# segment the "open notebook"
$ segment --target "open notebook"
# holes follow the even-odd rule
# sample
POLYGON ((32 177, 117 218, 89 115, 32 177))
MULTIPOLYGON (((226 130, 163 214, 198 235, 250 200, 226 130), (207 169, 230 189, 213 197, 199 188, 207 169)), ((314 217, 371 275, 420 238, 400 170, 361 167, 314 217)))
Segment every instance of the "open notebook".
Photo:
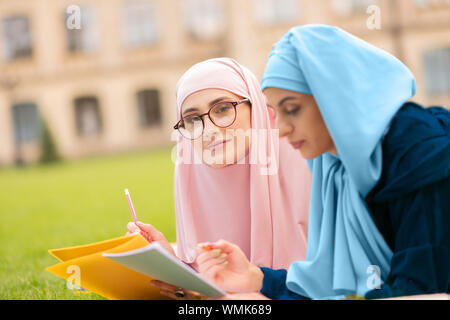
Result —
POLYGON ((157 243, 149 243, 139 234, 134 234, 86 245, 52 250, 48 252, 62 262, 44 269, 66 280, 73 276, 73 266, 77 266, 79 270, 79 278, 81 287, 110 299, 166 299, 168 298, 159 294, 159 289, 151 286, 149 281, 156 279, 170 283, 177 286, 204 294, 210 297, 219 297, 225 294, 222 290, 203 278, 191 268, 175 258, 157 243))
POLYGON ((199 275, 196 271, 172 256, 172 255, 162 248, 158 242, 154 242, 142 248, 130 251, 119 253, 103 253, 103 256, 136 271, 154 278, 180 287, 186 289, 192 290, 203 294, 209 297, 221 297, 226 293, 199 275))

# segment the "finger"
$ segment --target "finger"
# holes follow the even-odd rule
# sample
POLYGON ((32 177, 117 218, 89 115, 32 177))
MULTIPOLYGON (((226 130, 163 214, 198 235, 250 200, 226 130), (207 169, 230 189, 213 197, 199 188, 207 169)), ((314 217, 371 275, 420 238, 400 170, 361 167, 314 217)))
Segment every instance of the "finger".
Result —
POLYGON ((183 297, 179 297, 175 295, 174 291, 162 290, 160 292, 161 294, 173 299, 178 300, 198 300, 202 299, 202 296, 200 294, 191 292, 189 291, 185 291, 185 296, 183 297))
POLYGON ((210 243, 206 243, 205 247, 206 246, 209 250, 209 248, 214 249, 220 249, 225 253, 230 254, 235 251, 240 249, 239 248, 237 245, 222 239, 221 240, 214 242, 210 243))
POLYGON ((156 228, 149 224, 145 224, 139 221, 138 220, 137 225, 141 231, 143 231, 149 235, 154 241, 162 240, 165 239, 164 235, 156 229, 156 228))
POLYGON ((188 295, 188 299, 191 300, 199 300, 206 299, 206 296, 203 295, 199 293, 188 290, 187 291, 188 295))
POLYGON ((124 235, 127 235, 125 236, 132 235, 140 233, 142 234, 144 232, 140 231, 137 231, 133 232, 128 232, 124 235))
POLYGON ((223 263, 228 260, 226 258, 226 257, 221 258, 223 257, 213 258, 211 257, 210 259, 206 260, 203 263, 199 264, 198 265, 197 263, 199 272, 202 273, 204 272, 213 265, 218 265, 223 263))
POLYGON ((213 249, 213 244, 210 242, 205 242, 203 243, 198 243, 196 249, 198 254, 199 254, 205 251, 211 251, 209 250, 213 249))
POLYGON ((227 260, 212 259, 203 264, 204 265, 199 265, 199 272, 200 274, 204 274, 208 273, 211 268, 215 266, 217 266, 221 268, 217 270, 223 270, 223 268, 227 266, 228 262, 227 260))
POLYGON ((134 233, 135 232, 140 231, 140 230, 136 225, 134 222, 130 222, 127 224, 127 228, 130 233, 134 233))
POLYGON ((198 256, 196 260, 196 261, 198 265, 202 264, 211 259, 217 258, 218 259, 223 259, 227 257, 227 254, 222 252, 221 249, 212 249, 214 250, 204 252, 199 255, 198 256))
POLYGON ((170 291, 174 291, 180 288, 162 281, 157 280, 153 280, 149 283, 153 286, 162 289, 160 290, 170 291))
POLYGON ((176 296, 173 292, 174 291, 169 291, 161 290, 160 293, 161 294, 175 300, 182 300, 181 298, 176 296))
POLYGON ((199 266, 203 264, 207 261, 213 258, 209 253, 210 252, 204 252, 200 254, 199 254, 196 259, 195 261, 197 265, 198 266, 199 266))
POLYGON ((152 238, 151 235, 150 235, 144 231, 141 230, 139 231, 142 236, 149 242, 151 243, 152 242, 156 240, 152 238))

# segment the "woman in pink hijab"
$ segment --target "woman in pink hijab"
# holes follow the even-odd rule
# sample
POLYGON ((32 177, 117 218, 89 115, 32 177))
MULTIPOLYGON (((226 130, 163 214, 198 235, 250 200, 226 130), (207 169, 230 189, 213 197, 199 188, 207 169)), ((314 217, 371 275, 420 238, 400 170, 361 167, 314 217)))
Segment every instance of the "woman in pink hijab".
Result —
MULTIPOLYGON (((198 243, 223 239, 238 245, 253 264, 276 269, 287 268, 294 261, 304 259, 306 252, 308 213, 311 176, 305 160, 285 140, 279 140, 278 131, 274 129, 274 113, 267 105, 258 80, 248 69, 229 58, 215 58, 193 65, 179 80, 176 91, 178 121, 175 127, 180 133, 178 140, 178 157, 175 169, 175 198, 177 245, 176 256, 184 262, 193 265, 197 255, 196 247, 198 243)), ((151 225, 138 223, 140 229, 149 241, 158 241, 175 255, 166 238, 151 225)), ((128 228, 130 232, 138 230, 133 223, 129 223, 128 228)))

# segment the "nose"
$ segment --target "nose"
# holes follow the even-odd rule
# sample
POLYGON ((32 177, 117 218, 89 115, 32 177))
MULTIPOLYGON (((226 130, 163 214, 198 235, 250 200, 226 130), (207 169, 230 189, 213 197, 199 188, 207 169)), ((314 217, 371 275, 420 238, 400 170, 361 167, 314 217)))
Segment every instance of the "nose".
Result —
POLYGON ((212 136, 216 136, 220 133, 219 129, 220 130, 211 120, 208 116, 204 116, 203 118, 204 126, 203 135, 208 141, 212 136))
POLYGON ((279 130, 279 134, 280 138, 285 137, 291 133, 294 129, 294 127, 289 123, 278 118, 277 121, 277 126, 279 130))

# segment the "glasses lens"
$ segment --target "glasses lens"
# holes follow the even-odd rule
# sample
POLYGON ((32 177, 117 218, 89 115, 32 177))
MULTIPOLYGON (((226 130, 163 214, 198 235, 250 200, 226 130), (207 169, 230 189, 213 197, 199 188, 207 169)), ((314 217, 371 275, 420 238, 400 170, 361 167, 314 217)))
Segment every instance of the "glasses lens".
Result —
POLYGON ((179 127, 179 131, 185 138, 192 139, 190 140, 199 138, 202 134, 203 130, 203 123, 201 118, 197 116, 189 116, 184 118, 183 119, 183 126, 179 127))
POLYGON ((220 103, 216 105, 211 109, 210 114, 211 119, 214 123, 215 124, 220 127, 225 127, 229 126, 234 122, 236 114, 235 113, 235 109, 232 103, 226 102, 222 103, 220 103))

